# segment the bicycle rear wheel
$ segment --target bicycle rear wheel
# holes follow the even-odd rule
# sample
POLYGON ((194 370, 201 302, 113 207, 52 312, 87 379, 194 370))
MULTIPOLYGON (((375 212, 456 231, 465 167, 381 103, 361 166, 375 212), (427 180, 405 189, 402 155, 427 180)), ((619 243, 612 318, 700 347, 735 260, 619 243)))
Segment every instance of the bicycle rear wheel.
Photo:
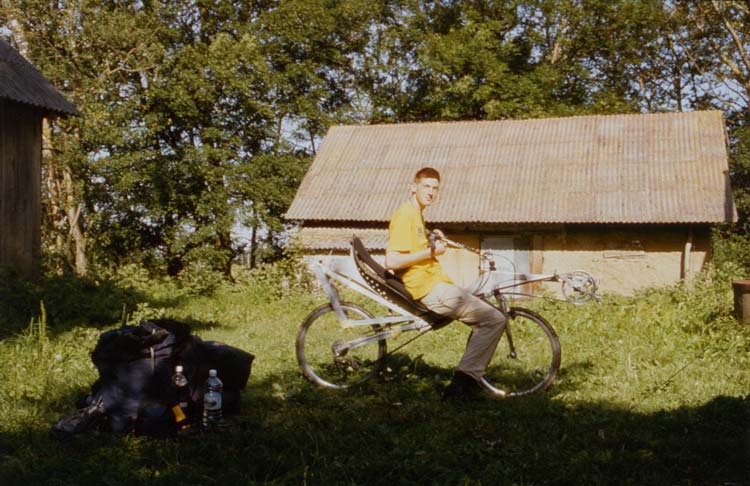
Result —
MULTIPOLYGON (((325 304, 310 313, 300 327, 296 341, 296 354, 298 362, 305 377, 315 384, 324 387, 338 389, 346 388, 365 381, 375 375, 382 369, 386 352, 386 340, 368 339, 381 329, 379 325, 356 326, 344 328, 340 322, 331 304, 325 304)), ((369 312, 354 304, 342 302, 341 306, 349 320, 353 321, 374 318, 369 312)))
POLYGON ((513 307, 509 311, 507 327, 481 382, 482 386, 491 393, 500 397, 517 397, 540 392, 548 388, 554 380, 559 370, 561 359, 561 350, 559 340, 555 332, 546 320, 538 314, 526 309, 513 307))

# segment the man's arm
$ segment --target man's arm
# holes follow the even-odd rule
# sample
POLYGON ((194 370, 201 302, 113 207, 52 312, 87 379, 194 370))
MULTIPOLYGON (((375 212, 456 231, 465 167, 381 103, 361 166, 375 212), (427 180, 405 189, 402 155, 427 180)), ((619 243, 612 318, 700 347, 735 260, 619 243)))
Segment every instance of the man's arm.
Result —
MULTIPOLYGON (((386 269, 395 270, 400 270, 411 266, 424 260, 432 258, 433 254, 430 248, 429 248, 412 253, 393 251, 386 251, 385 262, 386 269)), ((434 256, 436 256, 444 254, 446 250, 446 245, 442 240, 437 240, 435 243, 434 256)))

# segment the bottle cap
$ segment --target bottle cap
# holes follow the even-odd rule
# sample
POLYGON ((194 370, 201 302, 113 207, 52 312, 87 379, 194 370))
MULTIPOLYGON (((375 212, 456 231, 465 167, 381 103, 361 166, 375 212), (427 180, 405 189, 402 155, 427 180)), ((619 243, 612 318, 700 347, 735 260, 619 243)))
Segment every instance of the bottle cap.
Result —
POLYGON ((218 376, 217 375, 217 371, 215 369, 211 369, 210 371, 209 369, 209 376, 214 377, 218 376))
POLYGON ((175 372, 181 373, 182 371, 183 373, 183 366, 181 365, 177 365, 175 368, 175 372))

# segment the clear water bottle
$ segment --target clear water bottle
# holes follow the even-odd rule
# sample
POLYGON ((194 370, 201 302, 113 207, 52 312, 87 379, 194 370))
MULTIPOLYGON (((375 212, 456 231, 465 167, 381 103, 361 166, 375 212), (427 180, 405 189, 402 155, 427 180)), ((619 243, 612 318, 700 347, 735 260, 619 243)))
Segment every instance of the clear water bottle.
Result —
POLYGON ((187 379, 183 372, 183 366, 177 365, 174 373, 172 382, 177 402, 172 408, 178 430, 184 430, 190 428, 189 413, 189 398, 190 394, 187 379))
POLYGON ((223 384, 217 376, 217 372, 214 368, 209 371, 209 376, 206 382, 204 390, 203 407, 203 417, 202 421, 203 427, 208 429, 217 427, 221 421, 222 415, 222 396, 223 384))

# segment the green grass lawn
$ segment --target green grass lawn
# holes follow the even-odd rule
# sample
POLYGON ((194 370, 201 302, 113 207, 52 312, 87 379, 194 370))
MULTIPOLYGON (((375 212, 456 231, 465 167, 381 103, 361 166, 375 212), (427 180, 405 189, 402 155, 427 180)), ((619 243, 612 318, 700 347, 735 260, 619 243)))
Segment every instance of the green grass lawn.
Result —
POLYGON ((265 282, 222 286, 212 297, 193 297, 182 294, 174 286, 156 283, 118 294, 122 299, 106 300, 115 291, 107 287, 87 288, 85 296, 71 294, 46 305, 47 320, 19 323, 5 319, 0 348, 0 484, 441 484, 605 484, 704 485, 750 484, 750 402, 750 329, 731 319, 731 296, 723 286, 698 285, 694 290, 676 289, 645 292, 633 298, 606 296, 601 305, 574 306, 551 301, 529 303, 552 323, 560 337, 563 354, 561 375, 545 395, 506 401, 488 398, 469 403, 441 402, 438 389, 448 382, 464 347, 468 328, 459 323, 425 336, 389 358, 387 369, 379 379, 352 391, 338 392, 317 389, 303 380, 294 356, 295 334, 304 316, 326 299, 315 291, 281 290, 265 282), (200 337, 222 341, 257 355, 240 415, 228 419, 229 427, 220 434, 169 440, 91 432, 62 442, 49 436, 50 425, 75 410, 74 401, 85 394, 97 375, 89 357, 101 330, 118 325, 111 317, 121 311, 124 302, 130 319, 160 315, 189 321, 200 337), (94 298, 113 308, 111 314, 90 311, 94 317, 74 319, 77 300, 90 304, 94 298), (58 306, 74 306, 63 313, 58 306))

